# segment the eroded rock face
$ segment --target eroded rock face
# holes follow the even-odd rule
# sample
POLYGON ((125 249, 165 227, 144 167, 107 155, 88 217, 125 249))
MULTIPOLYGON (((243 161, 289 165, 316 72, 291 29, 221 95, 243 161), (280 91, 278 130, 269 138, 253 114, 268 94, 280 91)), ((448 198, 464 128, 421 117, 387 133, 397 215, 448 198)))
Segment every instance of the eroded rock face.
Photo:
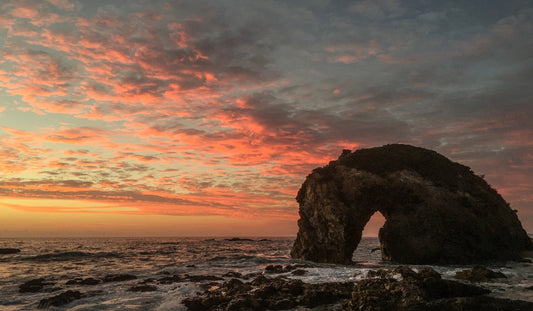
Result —
POLYGON ((291 253, 292 257, 319 262, 351 263, 352 254, 360 241, 363 228, 377 210, 387 219, 379 233, 383 259, 403 263, 420 264, 439 263, 443 264, 458 263, 473 263, 488 260, 500 260, 519 259, 521 250, 531 249, 531 242, 514 212, 506 201, 480 177, 475 175, 468 167, 456 163, 433 151, 407 145, 394 144, 376 148, 358 150, 352 153, 347 150, 335 161, 324 167, 315 169, 304 182, 296 198, 300 205, 299 231, 291 253))

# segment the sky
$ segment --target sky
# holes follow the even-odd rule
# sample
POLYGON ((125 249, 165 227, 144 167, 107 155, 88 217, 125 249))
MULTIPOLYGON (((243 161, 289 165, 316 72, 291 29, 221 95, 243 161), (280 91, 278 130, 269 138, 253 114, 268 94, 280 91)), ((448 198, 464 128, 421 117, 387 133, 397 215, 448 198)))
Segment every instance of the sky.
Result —
MULTIPOLYGON (((510 203, 528 232, 533 232, 533 2, 525 0, 493 1, 414 1, 385 0, 341 1, 313 0, 271 1, 220 0, 216 1, 8 0, 0 1, 0 237, 55 236, 295 236, 299 209, 294 197, 308 173, 338 157, 344 148, 353 150, 393 143, 404 143, 431 149, 467 166, 483 177, 510 203)), ((384 219, 375 218, 368 225, 367 234, 374 235, 384 219)))

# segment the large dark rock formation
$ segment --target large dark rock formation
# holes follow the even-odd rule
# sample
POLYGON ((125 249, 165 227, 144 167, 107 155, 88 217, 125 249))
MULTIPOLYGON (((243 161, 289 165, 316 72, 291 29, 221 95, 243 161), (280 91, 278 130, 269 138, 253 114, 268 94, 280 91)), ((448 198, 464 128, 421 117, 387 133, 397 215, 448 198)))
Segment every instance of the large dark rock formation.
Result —
POLYGON ((531 242, 514 212, 506 201, 480 177, 475 175, 470 168, 452 161, 433 151, 407 145, 394 144, 376 148, 358 150, 353 153, 347 150, 335 161, 324 167, 315 169, 304 182, 296 198, 300 205, 299 231, 291 253, 292 257, 319 262, 344 263, 351 262, 353 252, 359 244, 364 226, 377 210, 385 217, 386 221, 379 233, 383 259, 404 263, 420 264, 439 263, 443 264, 458 263, 472 263, 489 260, 511 260, 520 258, 520 252, 531 248, 531 242))

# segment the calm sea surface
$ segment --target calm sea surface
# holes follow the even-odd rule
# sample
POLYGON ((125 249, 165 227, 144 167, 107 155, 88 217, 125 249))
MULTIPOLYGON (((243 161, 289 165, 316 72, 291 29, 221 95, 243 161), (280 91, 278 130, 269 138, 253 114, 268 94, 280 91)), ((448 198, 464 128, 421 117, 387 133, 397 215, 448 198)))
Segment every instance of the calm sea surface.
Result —
MULTIPOLYGON (((209 239, 205 238, 96 238, 14 239, 0 239, 0 248, 17 248, 22 251, 16 254, 0 255, 0 310, 35 310, 41 299, 51 297, 68 290, 79 290, 84 296, 62 307, 54 307, 50 310, 187 310, 180 301, 202 291, 201 285, 210 281, 178 282, 163 284, 157 281, 166 276, 181 275, 217 276, 229 280, 233 276, 225 276, 229 271, 243 274, 262 273, 267 265, 284 265, 303 263, 290 258, 289 254, 294 238, 278 238, 233 240, 222 238, 209 239), (134 275, 136 279, 119 282, 108 282, 95 285, 67 285, 68 281, 91 278, 102 280, 108 276, 120 274, 134 275), (19 286, 24 283, 42 277, 47 285, 37 292, 19 293, 19 286), (129 288, 145 284, 155 286, 157 290, 146 292, 131 292, 129 288)), ((370 252, 379 245, 377 238, 364 238, 354 254, 355 265, 346 266, 321 264, 306 268, 306 275, 296 276, 286 273, 287 277, 301 279, 306 282, 357 281, 365 277, 368 271, 380 268, 392 268, 396 266, 381 262, 379 251, 370 252)), ((533 293, 525 288, 533 286, 533 263, 511 263, 488 267, 502 272, 508 277, 503 281, 480 284, 492 290, 494 296, 533 301, 533 293)), ((467 268, 463 266, 432 266, 446 278, 452 278, 455 272, 467 268)), ((410 266, 415 269, 420 267, 410 266)))

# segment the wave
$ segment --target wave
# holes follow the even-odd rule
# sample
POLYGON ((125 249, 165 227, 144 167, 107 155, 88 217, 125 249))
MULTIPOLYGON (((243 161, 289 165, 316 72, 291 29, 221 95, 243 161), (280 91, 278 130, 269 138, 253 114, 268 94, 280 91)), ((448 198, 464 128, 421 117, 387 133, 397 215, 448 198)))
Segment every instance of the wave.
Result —
POLYGON ((221 255, 217 256, 207 259, 207 261, 220 261, 231 260, 235 261, 240 260, 251 260, 255 258, 257 256, 241 255, 236 255, 220 256, 221 255))
POLYGON ((206 260, 208 262, 225 262, 223 263, 249 262, 257 264, 264 264, 274 262, 278 261, 277 260, 272 258, 268 258, 263 256, 243 255, 239 254, 233 254, 235 255, 220 256, 222 255, 215 256, 206 260))
POLYGON ((89 253, 78 251, 70 251, 66 252, 48 253, 29 257, 25 258, 26 260, 39 261, 52 261, 50 260, 59 261, 65 261, 77 259, 100 258, 118 258, 123 257, 119 254, 110 252, 89 253))

